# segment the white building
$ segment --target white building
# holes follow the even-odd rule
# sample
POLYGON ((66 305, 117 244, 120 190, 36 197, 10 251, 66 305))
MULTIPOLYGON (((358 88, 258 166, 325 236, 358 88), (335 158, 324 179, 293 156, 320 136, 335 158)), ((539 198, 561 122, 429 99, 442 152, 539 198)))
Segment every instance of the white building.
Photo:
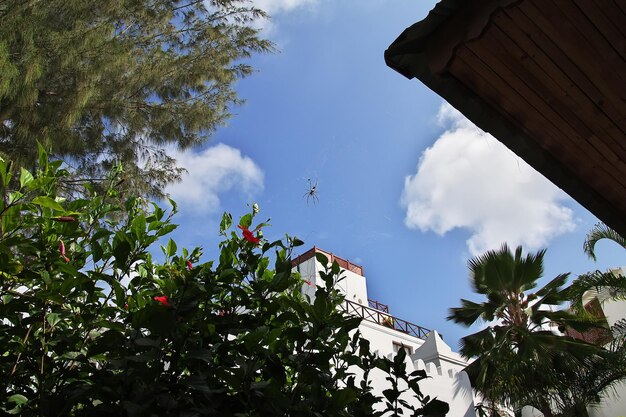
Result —
MULTIPOLYGON (((399 349, 406 349, 408 354, 406 362, 408 372, 418 369, 424 369, 430 377, 420 382, 420 389, 426 395, 447 402, 450 406, 449 417, 474 417, 474 395, 468 376, 463 370, 468 362, 446 344, 438 333, 393 316, 388 306, 372 300, 368 297, 366 280, 362 267, 315 247, 293 260, 294 270, 298 271, 307 282, 303 289, 305 294, 314 299, 316 285, 324 285, 319 276, 319 272, 325 270, 315 257, 315 253, 323 253, 331 262, 336 261, 343 270, 342 274, 345 278, 338 284, 346 297, 345 308, 348 313, 357 315, 363 318, 360 328, 363 337, 370 341, 370 347, 381 355, 392 358, 399 349)), ((379 393, 386 388, 386 382, 382 373, 373 375, 372 384, 379 393)))

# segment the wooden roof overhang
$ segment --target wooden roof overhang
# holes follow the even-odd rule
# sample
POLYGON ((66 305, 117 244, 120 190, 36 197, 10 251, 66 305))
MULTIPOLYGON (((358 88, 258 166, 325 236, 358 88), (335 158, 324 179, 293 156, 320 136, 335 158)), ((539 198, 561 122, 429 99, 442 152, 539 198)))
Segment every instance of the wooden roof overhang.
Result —
POLYGON ((385 51, 386 64, 408 78, 417 78, 441 96, 483 130, 490 133, 537 170, 624 237, 626 233, 626 0, 441 0, 425 19, 406 29, 385 51))

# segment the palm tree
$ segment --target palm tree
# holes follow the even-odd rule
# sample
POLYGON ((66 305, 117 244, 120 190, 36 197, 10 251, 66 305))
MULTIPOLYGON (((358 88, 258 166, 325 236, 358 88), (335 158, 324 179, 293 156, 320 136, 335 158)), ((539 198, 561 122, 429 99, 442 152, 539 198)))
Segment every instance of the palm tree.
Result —
POLYGON ((479 303, 463 299, 460 307, 450 309, 448 319, 468 327, 481 321, 491 324, 477 333, 464 337, 461 342, 461 353, 468 358, 476 358, 466 369, 475 389, 482 394, 487 404, 500 404, 518 409, 525 405, 530 405, 538 409, 547 417, 557 416, 559 390, 563 382, 563 372, 581 366, 586 358, 598 352, 601 348, 557 333, 556 329, 568 327, 583 331, 595 324, 595 319, 589 317, 582 319, 569 312, 557 309, 565 300, 566 293, 563 289, 569 274, 561 274, 536 291, 537 281, 543 276, 543 261, 545 250, 522 256, 522 248, 518 247, 513 254, 505 243, 500 250, 490 251, 481 256, 470 259, 468 263, 471 283, 475 292, 484 296, 487 300, 479 303))

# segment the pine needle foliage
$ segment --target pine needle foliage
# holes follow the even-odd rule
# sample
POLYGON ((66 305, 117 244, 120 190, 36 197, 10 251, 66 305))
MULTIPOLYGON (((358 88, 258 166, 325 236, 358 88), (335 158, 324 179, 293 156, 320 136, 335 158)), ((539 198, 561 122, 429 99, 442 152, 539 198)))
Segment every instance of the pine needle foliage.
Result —
POLYGON ((50 0, 43 2, 32 0, 5 0, 0 3, 0 154, 29 169, 36 165, 37 141, 53 151, 50 155, 71 164, 81 178, 103 178, 112 166, 122 161, 127 172, 126 186, 141 194, 160 195, 165 185, 178 179, 182 171, 164 150, 167 145, 183 149, 204 143, 218 127, 228 120, 231 106, 241 103, 232 87, 235 81, 252 73, 253 69, 246 61, 252 54, 273 51, 272 43, 260 37, 254 22, 267 15, 244 0, 50 0))

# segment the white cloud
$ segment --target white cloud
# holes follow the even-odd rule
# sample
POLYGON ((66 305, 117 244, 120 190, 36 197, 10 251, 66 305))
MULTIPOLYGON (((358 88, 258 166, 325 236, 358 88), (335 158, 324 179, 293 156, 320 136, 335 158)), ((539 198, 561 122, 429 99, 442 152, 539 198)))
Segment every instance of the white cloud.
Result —
POLYGON ((265 11, 271 15, 283 12, 287 12, 300 7, 316 4, 318 0, 252 0, 253 5, 265 11))
POLYGON ((505 241, 511 246, 521 245, 530 250, 544 247, 552 237, 574 230, 573 211, 561 204, 569 197, 490 135, 480 130, 447 103, 440 108, 438 119, 448 129, 421 156, 415 175, 406 176, 401 202, 406 211, 405 223, 410 228, 426 231, 431 230, 441 235, 456 228, 465 228, 473 234, 467 241, 470 252, 474 255, 499 247, 505 241))
POLYGON ((239 150, 223 144, 217 144, 198 153, 189 150, 184 152, 176 151, 167 152, 176 159, 178 165, 185 168, 188 172, 183 175, 183 179, 180 183, 172 184, 165 189, 177 203, 196 211, 216 211, 220 205, 219 194, 233 189, 237 189, 247 194, 254 194, 260 192, 263 188, 263 182, 264 176, 262 171, 251 158, 242 155, 239 150))
POLYGON ((262 30, 263 36, 274 38, 278 35, 275 33, 279 31, 277 29, 278 25, 277 22, 282 15, 308 6, 310 11, 315 6, 316 6, 319 0, 252 0, 253 5, 269 14, 269 18, 256 20, 253 25, 262 30))

